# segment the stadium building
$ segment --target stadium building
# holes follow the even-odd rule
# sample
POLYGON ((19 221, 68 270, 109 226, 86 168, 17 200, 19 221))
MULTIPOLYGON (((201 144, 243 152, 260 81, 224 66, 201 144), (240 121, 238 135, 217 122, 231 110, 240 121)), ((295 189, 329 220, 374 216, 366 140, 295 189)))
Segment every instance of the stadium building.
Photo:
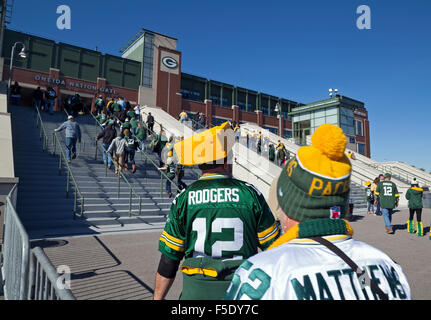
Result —
POLYGON ((12 81, 18 81, 22 89, 22 105, 30 105, 32 92, 37 87, 45 88, 51 85, 56 91, 58 96, 53 110, 61 110, 67 97, 78 92, 86 105, 93 105, 96 95, 101 94, 105 99, 121 96, 135 104, 160 107, 176 118, 182 110, 190 113, 202 112, 206 117, 207 123, 216 125, 229 119, 238 123, 251 122, 286 138, 293 138, 297 144, 305 144, 315 128, 324 123, 336 124, 342 128, 348 139, 348 148, 368 157, 371 156, 368 114, 363 102, 340 95, 324 100, 305 104, 269 94, 181 72, 182 62, 182 52, 177 50, 177 39, 148 30, 142 29, 120 49, 121 56, 115 56, 51 40, 28 34, 7 29, 5 32, 2 53, 2 80, 8 80, 11 48, 18 41, 24 44, 28 54, 26 60, 14 55, 12 81))

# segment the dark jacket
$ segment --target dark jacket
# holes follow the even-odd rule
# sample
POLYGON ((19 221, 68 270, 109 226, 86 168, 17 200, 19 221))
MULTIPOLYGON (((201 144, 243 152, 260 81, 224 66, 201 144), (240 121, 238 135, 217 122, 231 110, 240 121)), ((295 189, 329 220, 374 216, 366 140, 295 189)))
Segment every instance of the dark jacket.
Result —
POLYGON ((147 118, 147 124, 154 124, 154 117, 151 115, 150 114, 147 118))
POLYGON ((57 96, 55 90, 51 88, 50 88, 46 91, 45 92, 45 99, 48 100, 53 100, 58 97, 57 96))
POLYGON ((34 90, 33 94, 33 98, 37 100, 42 100, 43 98, 43 93, 39 88, 39 90, 37 89, 35 90, 34 90))
POLYGON ((117 112, 117 116, 120 121, 121 122, 123 123, 127 117, 127 112, 124 110, 120 111, 118 114, 117 112))
POLYGON ((97 136, 97 140, 99 140, 102 138, 104 139, 102 140, 103 144, 110 145, 112 141, 116 138, 117 134, 116 130, 112 127, 112 123, 111 125, 109 125, 97 136))

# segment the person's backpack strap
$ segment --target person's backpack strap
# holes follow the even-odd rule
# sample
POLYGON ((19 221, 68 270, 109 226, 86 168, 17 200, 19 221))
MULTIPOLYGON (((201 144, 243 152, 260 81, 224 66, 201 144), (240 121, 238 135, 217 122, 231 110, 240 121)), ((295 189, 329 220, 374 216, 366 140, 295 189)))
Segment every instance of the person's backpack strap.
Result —
POLYGON ((322 237, 308 237, 311 239, 323 245, 340 257, 343 261, 347 263, 357 275, 361 282, 362 276, 367 280, 370 286, 372 291, 376 293, 381 300, 388 300, 388 295, 383 292, 373 279, 371 279, 367 276, 366 271, 362 269, 353 261, 341 250, 331 242, 327 240, 322 237))

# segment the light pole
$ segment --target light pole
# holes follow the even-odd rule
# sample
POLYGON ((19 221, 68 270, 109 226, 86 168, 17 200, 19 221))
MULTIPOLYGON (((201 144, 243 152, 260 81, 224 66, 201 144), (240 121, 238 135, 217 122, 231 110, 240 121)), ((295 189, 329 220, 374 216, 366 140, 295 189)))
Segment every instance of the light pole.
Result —
POLYGON ((332 98, 334 94, 336 96, 338 93, 338 89, 333 89, 331 88, 327 91, 329 91, 329 96, 332 98))
MULTIPOLYGON (((281 110, 281 106, 279 102, 278 101, 274 110, 274 112, 278 113, 279 123, 279 131, 281 131, 282 127, 281 110)), ((279 136, 283 137, 283 132, 280 132, 279 136)))
POLYGON ((21 58, 26 59, 27 57, 27 55, 25 51, 25 44, 21 42, 15 42, 13 46, 11 51, 10 66, 9 74, 8 87, 8 104, 10 99, 11 86, 13 69, 13 62, 15 51, 17 45, 20 44, 22 45, 22 48, 19 54, 18 54, 21 58))

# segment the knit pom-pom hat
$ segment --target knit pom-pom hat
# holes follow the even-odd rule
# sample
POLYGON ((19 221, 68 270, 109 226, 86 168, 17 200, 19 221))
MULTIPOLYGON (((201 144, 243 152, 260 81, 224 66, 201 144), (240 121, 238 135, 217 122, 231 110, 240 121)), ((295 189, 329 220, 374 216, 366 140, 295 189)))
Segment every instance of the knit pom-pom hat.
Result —
POLYGON ((339 127, 329 124, 325 124, 316 129, 311 139, 312 145, 299 148, 297 155, 288 162, 277 180, 277 203, 284 213, 294 220, 301 221, 318 218, 341 218, 347 213, 350 186, 351 168, 351 162, 344 153, 347 139, 339 127))

